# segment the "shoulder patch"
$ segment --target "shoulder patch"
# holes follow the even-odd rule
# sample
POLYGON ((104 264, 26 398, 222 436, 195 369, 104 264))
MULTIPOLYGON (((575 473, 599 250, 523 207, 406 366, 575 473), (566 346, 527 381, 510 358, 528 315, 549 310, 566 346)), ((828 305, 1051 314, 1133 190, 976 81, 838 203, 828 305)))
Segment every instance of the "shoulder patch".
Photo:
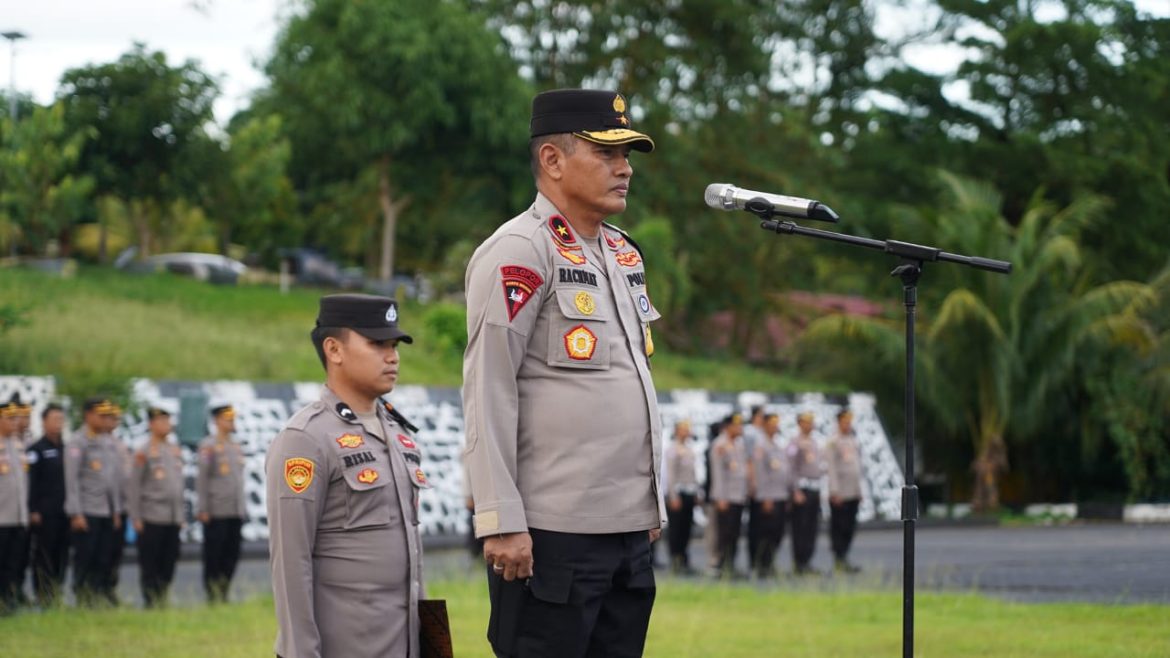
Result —
POLYGON ((560 215, 554 214, 549 217, 547 224, 555 241, 562 245, 575 245, 577 241, 573 232, 566 219, 560 215))
POLYGON ((518 265, 503 265, 500 269, 506 307, 509 322, 511 322, 518 313, 528 302, 543 283, 543 278, 536 272, 530 268, 518 265))
POLYGON ((284 460, 284 470, 286 483, 292 492, 298 494, 305 492, 311 484, 314 474, 315 463, 310 460, 305 458, 297 457, 284 460))

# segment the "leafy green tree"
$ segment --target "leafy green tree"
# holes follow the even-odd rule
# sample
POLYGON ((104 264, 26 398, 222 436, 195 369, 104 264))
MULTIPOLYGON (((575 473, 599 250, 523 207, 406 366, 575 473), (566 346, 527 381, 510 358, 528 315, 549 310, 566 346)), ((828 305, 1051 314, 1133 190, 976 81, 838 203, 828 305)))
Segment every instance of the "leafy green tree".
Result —
MULTIPOLYGON (((454 172, 467 178, 486 177, 499 170, 497 150, 507 149, 507 160, 523 152, 525 92, 500 39, 460 3, 447 0, 408 0, 400 2, 352 2, 340 0, 313 0, 284 25, 266 69, 272 84, 261 103, 265 109, 282 114, 293 149, 293 177, 300 189, 318 189, 342 181, 355 181, 371 170, 376 186, 376 206, 381 218, 379 273, 387 281, 394 271, 395 242, 399 221, 417 194, 439 200, 444 179, 454 172)), ((458 207, 448 209, 453 213, 466 212, 458 207)))
POLYGON ((218 93, 216 83, 193 60, 171 67, 163 52, 149 52, 143 44, 138 44, 114 62, 68 70, 62 77, 59 95, 64 105, 68 123, 78 130, 92 130, 94 137, 85 143, 79 169, 94 178, 98 195, 113 194, 129 202, 134 210, 132 220, 138 234, 140 254, 146 256, 152 251, 153 229, 151 212, 157 212, 184 194, 194 183, 181 177, 181 164, 191 144, 205 138, 205 128, 212 118, 212 104, 218 93))
MULTIPOLYGON (((942 176, 954 202, 944 212, 924 216, 921 232, 930 242, 955 252, 994 255, 1013 262, 1012 275, 1001 276, 948 264, 926 264, 918 348, 920 360, 919 397, 934 424, 955 436, 966 437, 973 449, 974 501, 977 510, 992 510, 999 506, 999 481, 1009 466, 1009 447, 1026 443, 1060 412, 1087 413, 1069 406, 1070 393, 1084 383, 1077 359, 1102 339, 1102 328, 1115 325, 1131 305, 1147 302, 1153 295, 1148 285, 1120 280, 1094 286, 1087 276, 1080 234, 1105 215, 1107 203, 1089 196, 1061 209, 1035 195, 1018 226, 1012 226, 1000 213, 1002 199, 992 187, 946 175, 942 176)), ((854 348, 836 357, 859 361, 858 347, 887 373, 895 372, 902 357, 902 321, 831 315, 812 322, 801 343, 821 347, 805 357, 826 358, 825 345, 854 348)), ((848 367, 836 371, 848 375, 848 367)))
POLYGON ((79 216, 93 187, 92 178, 75 172, 83 146, 92 133, 86 130, 71 130, 65 121, 61 103, 48 107, 36 107, 16 123, 6 119, 2 127, 0 147, 0 220, 19 233, 31 253, 41 254, 50 240, 59 238, 79 216))

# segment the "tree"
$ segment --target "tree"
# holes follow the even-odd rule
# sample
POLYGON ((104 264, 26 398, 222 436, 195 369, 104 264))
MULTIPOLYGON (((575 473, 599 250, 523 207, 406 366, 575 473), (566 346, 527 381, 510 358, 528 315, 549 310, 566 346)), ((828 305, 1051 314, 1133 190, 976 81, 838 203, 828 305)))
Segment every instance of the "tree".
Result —
POLYGON ((139 235, 140 255, 149 255, 152 248, 152 222, 175 199, 181 197, 192 182, 179 176, 181 162, 191 145, 205 136, 204 129, 212 118, 212 104, 219 91, 215 83, 193 60, 172 68, 163 52, 149 52, 143 44, 137 44, 115 62, 68 70, 62 77, 59 95, 64 104, 68 123, 78 129, 93 130, 94 136, 82 151, 80 168, 94 178, 98 195, 113 194, 128 202, 134 210, 132 221, 139 235))
POLYGON ((76 168, 84 144, 93 134, 87 130, 70 130, 65 121, 63 107, 59 103, 50 107, 35 107, 15 124, 6 118, 3 124, 0 148, 0 219, 19 232, 32 253, 41 254, 50 240, 57 238, 77 219, 93 187, 93 180, 85 175, 77 175, 76 168))
POLYGON ((449 171, 472 177, 499 170, 493 163, 496 149, 512 147, 512 153, 522 153, 525 92, 499 37, 486 29, 479 17, 452 0, 409 0, 394 2, 316 0, 306 3, 305 12, 292 16, 280 32, 273 56, 266 67, 272 86, 261 103, 283 115, 294 150, 293 167, 298 186, 311 189, 361 177, 363 171, 372 168, 377 187, 376 196, 382 220, 379 272, 384 281, 393 275, 396 232, 400 217, 413 200, 413 190, 431 192, 449 171))
MULTIPOLYGON (((1101 339, 1103 328, 1114 327, 1130 306, 1150 300, 1152 292, 1146 284, 1119 280, 1094 286, 1087 275, 1080 235, 1103 216, 1108 204, 1089 196, 1061 209, 1036 194, 1018 225, 1014 227, 1000 214, 1001 198, 991 187, 944 174, 943 179, 954 200, 944 212, 925 216, 921 231, 932 243, 957 252, 990 255, 1014 262, 1010 276, 997 276, 963 267, 925 264, 930 283, 920 308, 923 324, 919 337, 919 398, 935 424, 956 436, 966 436, 973 448, 975 481, 973 503, 980 512, 999 507, 998 483, 1008 468, 1009 447, 1034 437, 1056 413, 1087 413, 1070 405, 1071 393, 1084 383, 1078 359, 1101 339)), ((811 323, 802 344, 860 347, 894 373, 901 358, 902 322, 830 315, 811 323)))

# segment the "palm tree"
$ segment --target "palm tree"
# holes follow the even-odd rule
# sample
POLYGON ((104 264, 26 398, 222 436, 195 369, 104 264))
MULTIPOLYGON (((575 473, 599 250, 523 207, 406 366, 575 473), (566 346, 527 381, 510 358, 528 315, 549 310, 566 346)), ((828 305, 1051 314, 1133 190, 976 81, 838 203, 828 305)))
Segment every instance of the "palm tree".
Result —
MULTIPOLYGON (((940 427, 957 436, 967 436, 974 449, 974 508, 982 512, 999 507, 998 482, 1008 468, 1008 436, 1023 438, 1040 428, 1053 401, 1068 391, 1078 373, 1078 352, 1101 337, 1110 320, 1153 296, 1146 284, 1122 281, 1091 286, 1078 237, 1083 229, 1102 216, 1107 204, 1098 197, 1084 197, 1064 208, 1057 208, 1036 194, 1016 227, 1000 215, 1001 198, 992 187, 944 173, 941 177, 953 201, 943 212, 918 216, 924 240, 950 251, 979 254, 1011 261, 1015 268, 1010 276, 995 276, 976 270, 944 264, 926 264, 921 314, 923 331, 919 334, 919 398, 940 427)), ((867 347, 888 362, 902 358, 902 321, 830 315, 813 322, 799 344, 831 344, 846 339, 854 345, 867 347)))

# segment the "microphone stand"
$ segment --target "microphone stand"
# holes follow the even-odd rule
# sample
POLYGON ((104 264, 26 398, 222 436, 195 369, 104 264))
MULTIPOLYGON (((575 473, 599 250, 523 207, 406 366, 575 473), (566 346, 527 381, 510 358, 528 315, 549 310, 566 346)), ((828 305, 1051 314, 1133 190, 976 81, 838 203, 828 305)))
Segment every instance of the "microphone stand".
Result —
POLYGON ((903 658, 914 658, 915 532, 919 510, 918 491, 915 481, 914 448, 915 436, 915 325, 918 283, 924 262, 949 262, 997 273, 1008 274, 1013 266, 1010 262, 944 252, 938 248, 892 240, 880 240, 864 238, 800 226, 791 221, 773 219, 778 215, 765 200, 752 200, 745 209, 761 218, 761 228, 779 234, 798 235, 848 244, 885 252, 904 261, 890 273, 902 281, 906 321, 905 328, 905 406, 906 434, 905 457, 905 482, 902 492, 902 519, 904 535, 903 556, 903 658))

